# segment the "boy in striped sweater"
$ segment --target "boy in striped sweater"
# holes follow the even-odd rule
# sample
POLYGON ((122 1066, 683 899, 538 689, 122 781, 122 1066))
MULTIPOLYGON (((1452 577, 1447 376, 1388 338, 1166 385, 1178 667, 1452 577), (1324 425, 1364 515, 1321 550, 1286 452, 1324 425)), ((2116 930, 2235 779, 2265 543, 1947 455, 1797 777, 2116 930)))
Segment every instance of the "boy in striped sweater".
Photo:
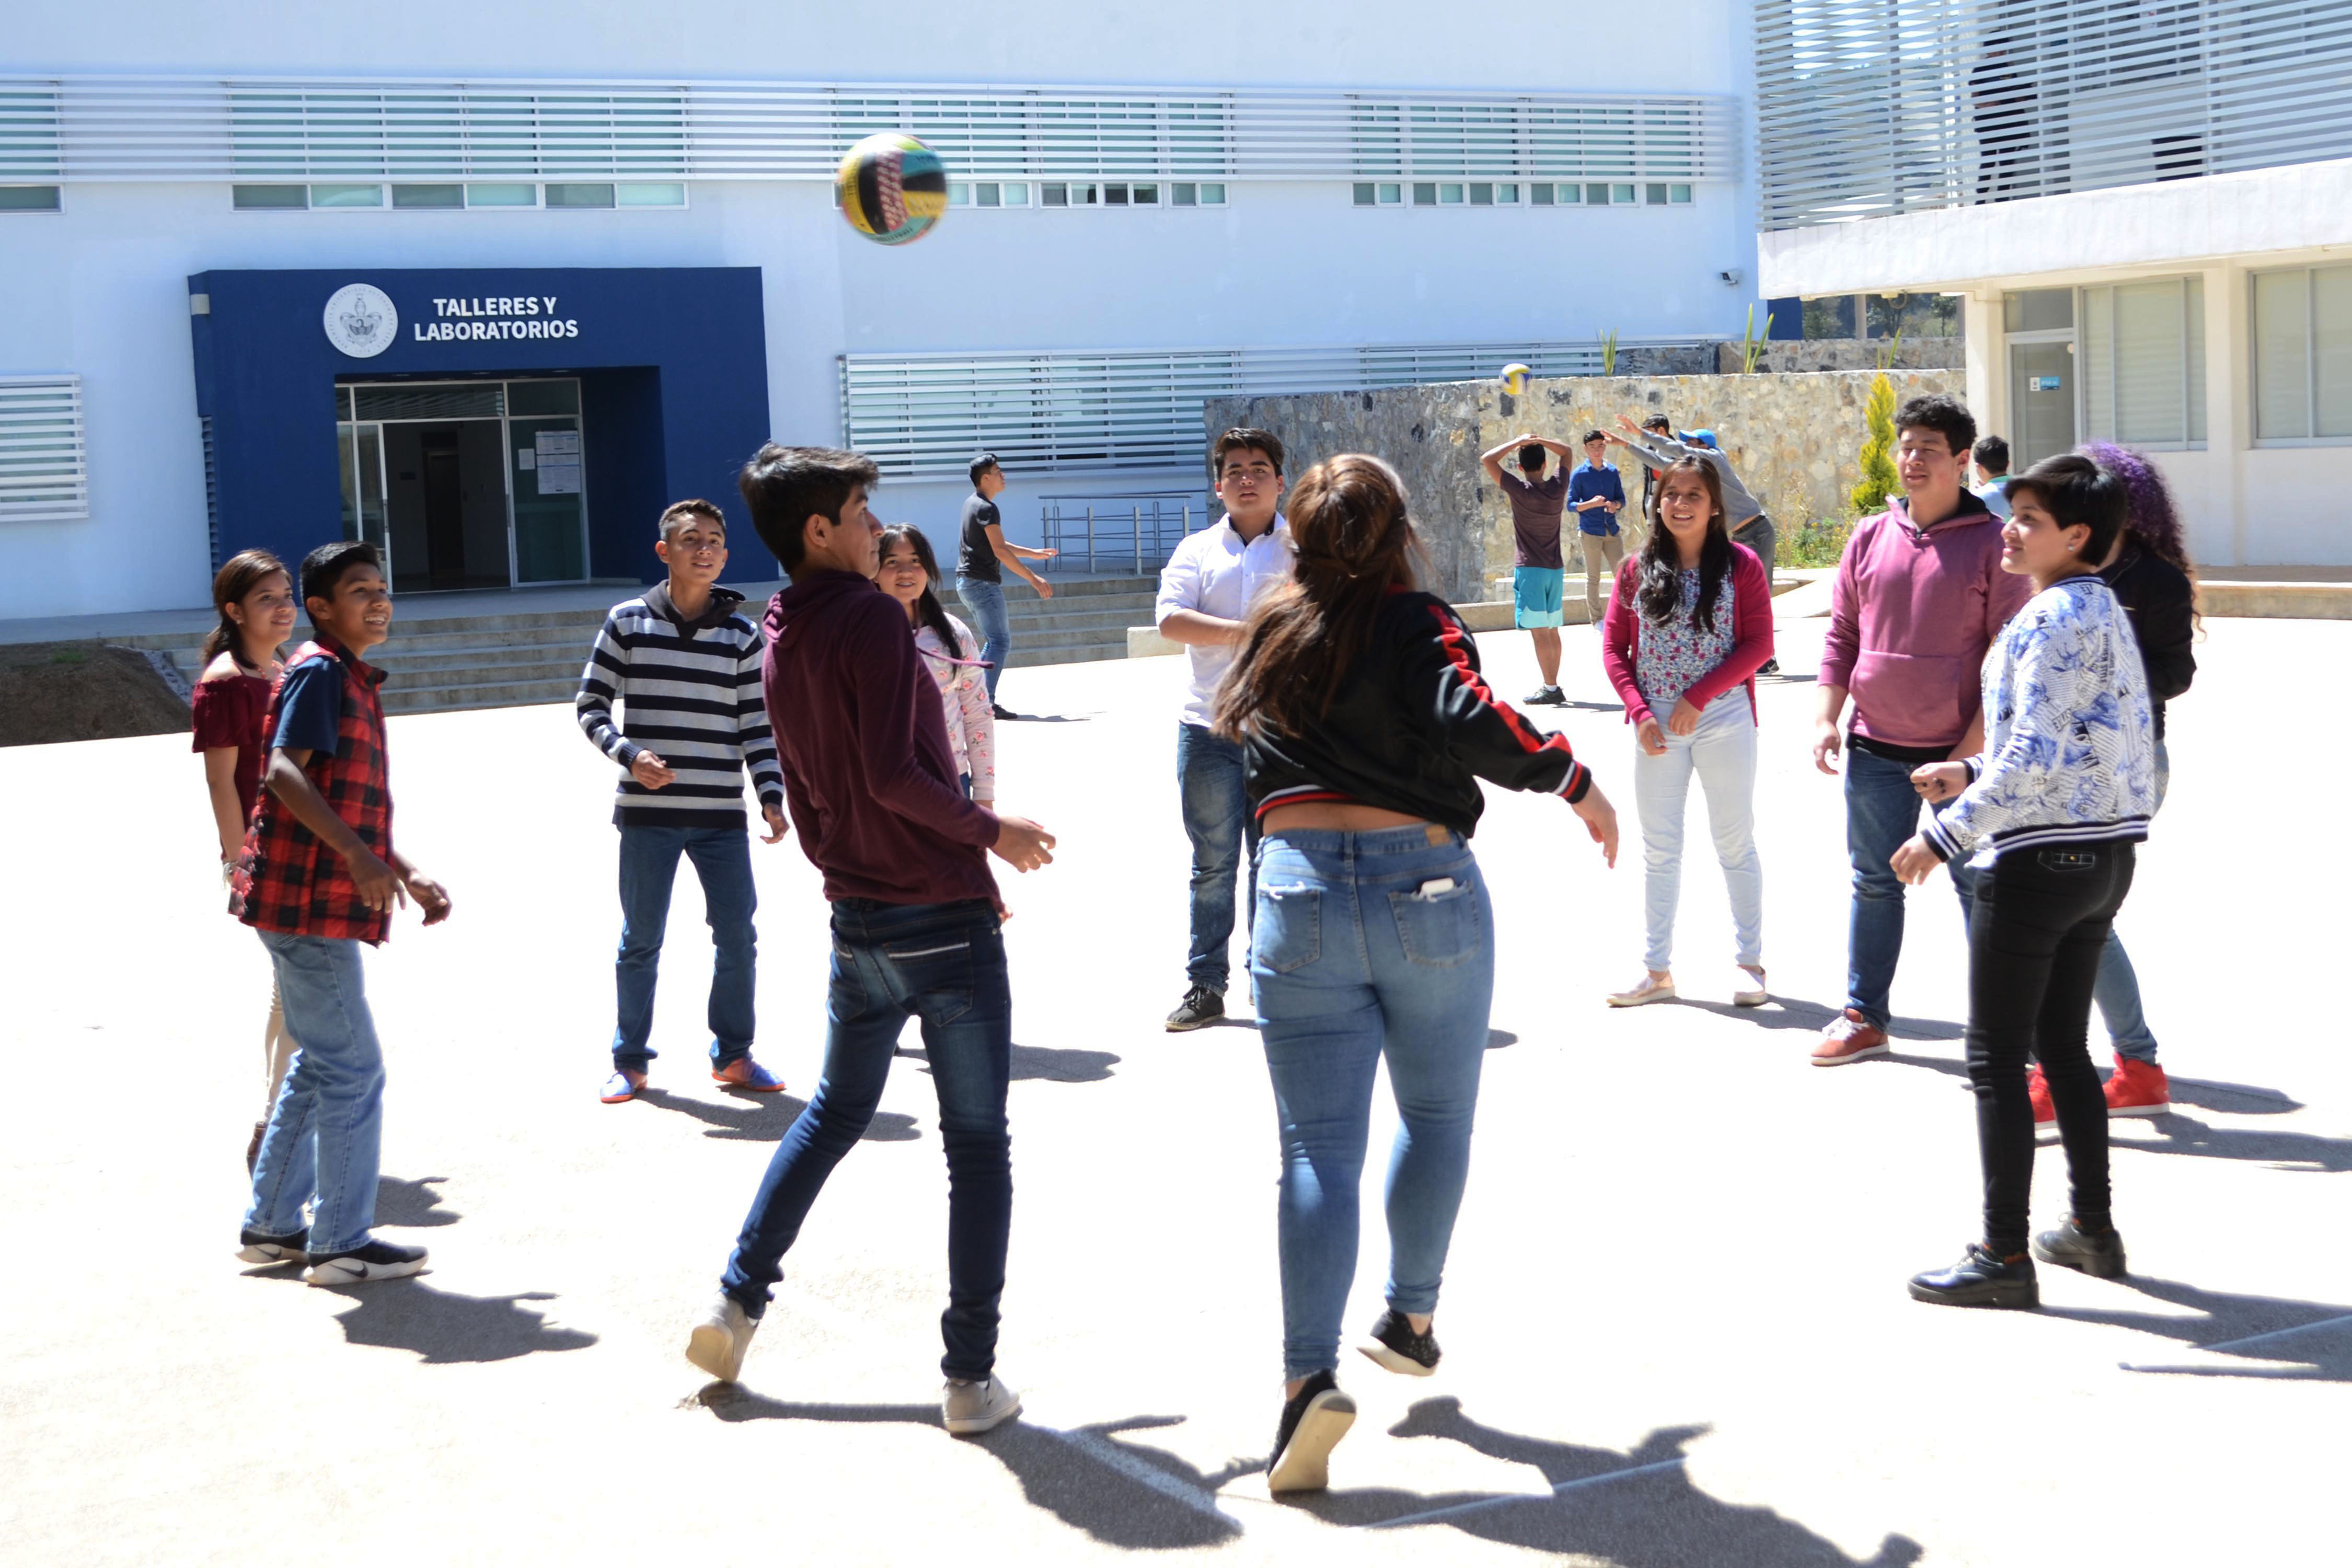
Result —
POLYGON ((724 515, 707 500, 675 502, 661 515, 656 552, 668 569, 667 582, 614 607, 598 635, 576 700, 578 721, 592 742, 623 768, 613 819, 620 833, 620 888, 625 923, 616 963, 618 1017, 604 1103, 627 1102, 645 1088, 653 1051, 649 1040, 659 959, 678 858, 689 858, 700 880, 717 955, 708 1008, 713 1079, 730 1088, 775 1092, 785 1085, 754 1062, 755 898, 740 775, 748 766, 772 845, 783 837, 782 780, 761 693, 761 634, 740 607, 743 595, 715 585, 728 558, 724 515), (626 712, 617 724, 613 710, 617 700, 626 712))

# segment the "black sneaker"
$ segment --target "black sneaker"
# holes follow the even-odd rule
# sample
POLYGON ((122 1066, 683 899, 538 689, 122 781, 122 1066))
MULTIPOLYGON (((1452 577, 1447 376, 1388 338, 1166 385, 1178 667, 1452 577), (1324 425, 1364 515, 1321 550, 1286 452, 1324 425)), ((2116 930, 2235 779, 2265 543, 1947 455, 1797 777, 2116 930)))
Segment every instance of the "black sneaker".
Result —
POLYGON ((1298 1394, 1285 1404, 1267 1471, 1269 1491, 1276 1492, 1325 1489, 1328 1481, 1328 1462, 1330 1452, 1351 1426, 1357 1412, 1352 1399, 1338 1388, 1335 1373, 1326 1369, 1307 1378, 1298 1394))
POLYGON ((373 1240, 361 1247, 341 1254, 313 1258, 304 1279, 313 1286, 336 1286, 413 1276, 425 1268, 427 1249, 373 1240))
POLYGON ((1428 1376, 1434 1373, 1442 1353, 1433 1333, 1413 1331, 1405 1314, 1391 1309, 1385 1310, 1370 1331, 1371 1342, 1358 1345, 1360 1352, 1392 1373, 1412 1376, 1428 1376))
POLYGON ((1776 658, 1768 660, 1755 672, 1760 676, 1776 676, 1781 673, 1779 662, 1776 658))
POLYGON ((282 1237, 273 1237, 249 1229, 241 1230, 240 1247, 236 1256, 239 1260, 248 1264, 265 1266, 285 1263, 300 1264, 306 1261, 307 1230, 282 1237))
POLYGON ((1224 1016, 1223 993, 1197 983, 1188 990, 1179 1006, 1167 1016, 1166 1028, 1169 1032, 1184 1032, 1201 1027, 1224 1016))
POLYGON ((2061 1227, 2037 1234, 2031 1244, 2031 1255, 2041 1262, 2077 1269, 2096 1279, 2121 1278, 2126 1271, 2125 1249, 2118 1232, 2110 1227, 2099 1234, 2085 1229, 2071 1216, 2061 1227))
POLYGON ((1524 700, 1524 705, 1565 705, 1566 700, 1563 690, 1556 685, 1541 685, 1524 700))
POLYGON ((1908 1284, 1909 1293, 1915 1300, 1944 1304, 2018 1309, 2039 1307, 2038 1282, 2032 1262, 2028 1257, 2007 1262, 1982 1246, 1972 1244, 1956 1265, 1915 1276, 1908 1284))

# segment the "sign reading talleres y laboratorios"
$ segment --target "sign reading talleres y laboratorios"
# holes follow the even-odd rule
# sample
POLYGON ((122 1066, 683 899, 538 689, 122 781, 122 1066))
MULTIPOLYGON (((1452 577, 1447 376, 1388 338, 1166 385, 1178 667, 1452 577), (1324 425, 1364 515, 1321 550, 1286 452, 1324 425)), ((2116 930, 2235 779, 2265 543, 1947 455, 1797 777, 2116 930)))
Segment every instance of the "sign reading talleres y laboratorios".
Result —
POLYGON ((577 338, 581 332, 578 320, 558 317, 559 296, 521 295, 431 299, 436 319, 412 322, 415 342, 430 342, 577 338))

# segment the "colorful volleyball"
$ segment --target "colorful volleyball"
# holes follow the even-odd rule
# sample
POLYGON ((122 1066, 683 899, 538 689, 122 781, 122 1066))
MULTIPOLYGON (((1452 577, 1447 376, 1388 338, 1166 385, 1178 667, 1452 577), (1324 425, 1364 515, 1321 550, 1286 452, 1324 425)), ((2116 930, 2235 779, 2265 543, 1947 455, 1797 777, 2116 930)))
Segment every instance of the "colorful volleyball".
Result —
POLYGON ((1504 367, 1500 378, 1504 390, 1516 397, 1524 394, 1528 381, 1532 373, 1530 366, 1518 363, 1513 363, 1504 367))
POLYGON ((859 141, 842 159, 835 177, 839 205, 849 225, 863 236, 886 245, 902 245, 923 237, 938 220, 947 206, 947 173, 939 157, 919 140, 904 132, 882 132, 859 141))

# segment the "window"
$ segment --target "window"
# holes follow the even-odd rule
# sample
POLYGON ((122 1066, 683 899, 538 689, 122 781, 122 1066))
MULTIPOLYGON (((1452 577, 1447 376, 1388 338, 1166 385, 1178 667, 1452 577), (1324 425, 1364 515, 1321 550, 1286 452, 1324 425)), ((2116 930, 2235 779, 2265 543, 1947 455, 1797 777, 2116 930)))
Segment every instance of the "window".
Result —
POLYGON ((1516 184, 1497 184, 1495 187, 1495 200, 1497 205, 1518 205, 1520 201, 1520 186, 1516 184))
POLYGON ((1612 205, 1632 205, 1635 198, 1635 187, 1632 183, 1610 184, 1610 199, 1612 205))
POLYGON ((549 184, 544 186, 544 205, 550 208, 610 208, 615 205, 615 187, 609 184, 549 184))
POLYGON ((1460 183, 1440 182, 1438 187, 1438 205, 1462 205, 1465 197, 1465 185, 1460 183))
POLYGON ((1611 199, 1611 188, 1609 184, 1597 183, 1584 186, 1586 205, 1608 205, 1611 199))
POLYGON ((686 187, 681 182, 621 184, 615 187, 617 205, 635 208, 682 206, 686 205, 686 187))
POLYGON ((1160 188, 1156 184, 1140 184, 1131 186, 1132 205, 1157 205, 1160 200, 1160 188))
POLYGON ((0 377, 0 522, 78 521, 89 517, 86 458, 79 380, 77 376, 0 377))
POLYGON ((1413 183, 1413 205, 1435 205, 1437 187, 1434 183, 1425 182, 1413 183))
POLYGON ((2352 265, 2341 265, 2259 273, 2252 278, 2255 431, 2259 443, 2294 443, 2352 439, 2352 265))
POLYGON ((392 205, 396 209, 461 209, 466 205, 465 188, 461 184, 437 184, 393 185, 392 190, 392 205))
POLYGON ((1391 182, 1363 182, 1353 184, 1353 205, 1363 206, 1402 205, 1404 186, 1401 184, 1391 182))
POLYGON ((2089 437, 2164 449, 2196 449, 2207 444, 2202 279, 2192 277, 2083 289, 2079 310, 2080 335, 2077 358, 2085 432, 2089 437))
POLYGON ((1670 205, 1690 205, 1694 199, 1694 187, 1688 184, 1670 184, 1667 187, 1667 199, 1670 205))
POLYGON ((61 188, 55 185, 20 185, 16 186, 0 186, 0 212, 58 212, 61 206, 61 188))
POLYGON ((384 188, 378 184, 313 184, 309 188, 310 206, 314 209, 382 208, 384 205, 384 188))
POLYGON ((1030 187, 1027 182, 1003 182, 1001 185, 1003 204, 1007 206, 1026 206, 1030 205, 1030 187))
POLYGON ((1644 184, 1644 204, 1652 205, 1666 205, 1668 200, 1668 186, 1664 183, 1650 183, 1644 184))
POLYGON ((233 206, 238 210, 305 210, 309 204, 307 188, 300 185, 267 185, 239 184, 232 187, 233 206))
POLYGON ((1554 205, 1554 186, 1549 183, 1538 183, 1528 187, 1530 204, 1536 205, 1554 205))
POLYGON ((1002 192, 1000 184, 990 182, 982 182, 971 188, 975 205, 997 207, 1002 206, 1002 192))
POLYGON ((1109 183, 1103 187, 1103 201, 1105 205, 1124 206, 1129 205, 1129 188, 1125 183, 1109 183))
POLYGON ((1493 183, 1471 183, 1468 187, 1470 205, 1491 206, 1494 203, 1495 188, 1493 183))
POLYGON ((536 207, 539 204, 538 187, 531 184, 473 184, 467 186, 467 203, 469 207, 536 207))

